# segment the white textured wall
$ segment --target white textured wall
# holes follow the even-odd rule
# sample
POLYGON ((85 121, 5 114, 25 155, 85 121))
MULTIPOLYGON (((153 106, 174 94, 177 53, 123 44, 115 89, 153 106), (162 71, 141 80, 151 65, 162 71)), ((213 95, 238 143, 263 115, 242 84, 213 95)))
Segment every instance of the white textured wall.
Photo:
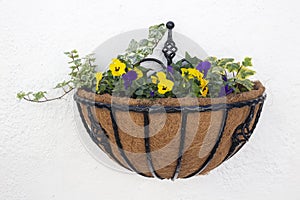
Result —
POLYGON ((0 0, 0 159, 0 200, 41 200, 56 199, 60 200, 105 199, 128 199, 221 200, 286 199, 293 200, 300 199, 299 113, 300 84, 299 73, 300 35, 299 0, 245 0, 219 1, 213 0, 167 1, 153 0, 149 1, 95 0, 51 0, 43 1, 25 0, 0 0), (38 105, 25 102, 19 103, 15 98, 16 91, 30 89, 47 89, 65 77, 68 71, 65 58, 62 52, 76 48, 83 54, 87 54, 98 45, 113 35, 136 28, 142 28, 171 19, 176 22, 176 30, 194 39, 210 54, 221 57, 230 56, 240 59, 244 56, 252 56, 259 77, 268 88, 268 99, 259 124, 249 143, 233 158, 206 176, 173 182, 153 180, 116 172, 101 165, 90 156, 80 142, 74 121, 72 97, 69 97, 62 101, 38 105))

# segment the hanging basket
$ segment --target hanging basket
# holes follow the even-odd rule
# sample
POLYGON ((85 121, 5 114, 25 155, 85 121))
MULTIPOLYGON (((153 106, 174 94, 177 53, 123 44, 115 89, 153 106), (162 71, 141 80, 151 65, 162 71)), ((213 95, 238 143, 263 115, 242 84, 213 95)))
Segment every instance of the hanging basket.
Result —
POLYGON ((265 98, 265 87, 257 81, 252 91, 236 94, 231 94, 223 98, 164 98, 155 100, 114 97, 108 94, 100 95, 82 89, 78 90, 74 97, 83 123, 92 140, 112 159, 122 166, 143 176, 164 179, 188 178, 193 176, 205 174, 218 166, 239 151, 252 135, 260 116, 265 98))

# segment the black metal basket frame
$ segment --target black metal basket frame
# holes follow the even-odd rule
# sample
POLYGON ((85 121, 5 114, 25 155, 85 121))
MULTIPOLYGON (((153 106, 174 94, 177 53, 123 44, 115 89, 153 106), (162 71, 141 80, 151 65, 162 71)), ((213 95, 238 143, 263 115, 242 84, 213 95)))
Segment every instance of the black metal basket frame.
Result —
MULTIPOLYGON (((177 163, 175 170, 172 177, 173 180, 178 177, 181 167, 184 145, 185 145, 186 127, 187 117, 189 113, 198 112, 208 112, 222 110, 223 112, 222 120, 220 130, 216 141, 211 152, 203 164, 194 172, 183 178, 188 178, 199 174, 204 171, 214 157, 222 138, 228 115, 228 111, 234 108, 250 107, 249 112, 246 118, 235 130, 231 138, 232 144, 223 162, 229 159, 241 149, 250 138, 257 124, 266 98, 266 93, 254 99, 235 103, 225 103, 213 104, 202 106, 161 106, 131 105, 109 104, 101 102, 97 102, 81 97, 75 92, 74 99, 77 103, 78 110, 83 123, 86 130, 93 141, 98 146, 103 150, 109 154, 109 156, 122 166, 143 176, 148 176, 136 169, 127 157, 120 139, 118 127, 116 119, 114 116, 116 111, 129 111, 143 114, 145 151, 149 170, 154 178, 164 179, 156 172, 153 164, 151 155, 149 129, 149 114, 154 113, 161 112, 163 108, 165 113, 181 113, 180 146, 179 144, 177 163), (110 113, 114 135, 119 152, 128 167, 123 165, 116 157, 112 151, 109 137, 106 131, 94 117, 91 108, 106 108, 110 113), (83 113, 80 103, 87 106, 88 117, 91 123, 90 128, 84 118, 83 113), (250 129, 250 123, 252 122, 255 112, 255 107, 259 105, 252 127, 250 129)), ((167 59, 167 65, 171 64, 177 50, 175 43, 172 38, 172 29, 175 27, 173 22, 167 22, 168 34, 168 38, 162 51, 167 59)), ((154 58, 146 58, 136 64, 138 65, 144 62, 156 62, 166 69, 166 67, 161 61, 154 58)))

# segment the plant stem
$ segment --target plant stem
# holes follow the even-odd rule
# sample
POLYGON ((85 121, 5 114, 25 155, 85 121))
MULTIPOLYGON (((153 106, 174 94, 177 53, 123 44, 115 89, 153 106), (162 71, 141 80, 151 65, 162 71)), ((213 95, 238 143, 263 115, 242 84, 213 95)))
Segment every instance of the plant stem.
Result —
POLYGON ((49 98, 43 97, 46 99, 44 100, 39 100, 37 101, 33 100, 28 96, 29 97, 24 97, 23 99, 30 102, 40 103, 52 101, 56 100, 61 99, 66 95, 71 92, 74 88, 71 87, 69 90, 63 92, 65 93, 60 96, 53 98, 47 99, 49 98))

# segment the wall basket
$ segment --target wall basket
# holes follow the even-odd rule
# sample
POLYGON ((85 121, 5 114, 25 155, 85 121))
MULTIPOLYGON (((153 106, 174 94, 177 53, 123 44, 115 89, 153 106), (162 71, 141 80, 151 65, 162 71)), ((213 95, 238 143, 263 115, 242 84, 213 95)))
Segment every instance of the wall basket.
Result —
MULTIPOLYGON (((146 177, 155 177, 161 179, 189 178, 193 176, 206 174, 237 153, 250 138, 259 120, 266 96, 264 86, 257 80, 253 90, 237 94, 231 94, 223 98, 165 98, 153 100, 116 97, 107 94, 99 95, 83 89, 79 89, 74 96, 83 123, 91 139, 113 160, 125 168, 146 177)), ((172 38, 173 23, 168 23, 169 35, 163 51, 168 64, 171 63, 177 49, 172 38)), ((166 67, 161 61, 148 57, 141 62, 156 62, 166 67)))

